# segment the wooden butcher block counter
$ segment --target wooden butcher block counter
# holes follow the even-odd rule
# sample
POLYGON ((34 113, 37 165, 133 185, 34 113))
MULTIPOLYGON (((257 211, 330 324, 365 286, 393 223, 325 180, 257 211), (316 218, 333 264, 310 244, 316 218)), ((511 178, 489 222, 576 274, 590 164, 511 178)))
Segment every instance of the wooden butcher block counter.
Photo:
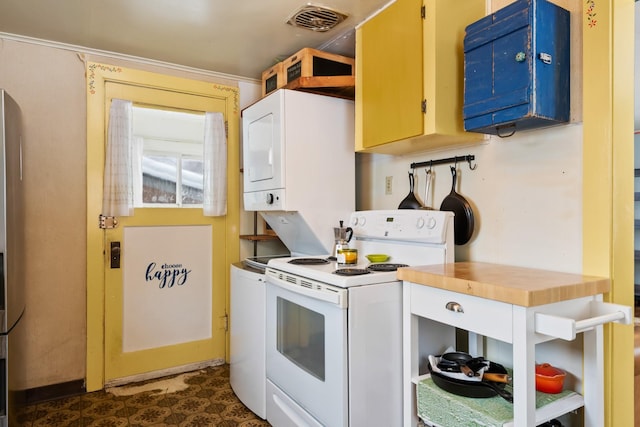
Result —
POLYGON ((606 293, 610 288, 610 280, 606 278, 588 276, 512 266, 474 262, 458 262, 439 265, 406 267, 398 269, 397 275, 398 279, 441 289, 526 307, 536 306, 606 293))

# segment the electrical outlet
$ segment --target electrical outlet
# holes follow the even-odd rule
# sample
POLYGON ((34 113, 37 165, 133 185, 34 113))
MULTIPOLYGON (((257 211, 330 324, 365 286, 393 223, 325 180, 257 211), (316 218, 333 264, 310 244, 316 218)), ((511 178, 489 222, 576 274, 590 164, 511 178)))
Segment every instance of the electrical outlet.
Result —
POLYGON ((392 176, 386 176, 385 181, 385 195, 391 195, 392 193, 392 176))

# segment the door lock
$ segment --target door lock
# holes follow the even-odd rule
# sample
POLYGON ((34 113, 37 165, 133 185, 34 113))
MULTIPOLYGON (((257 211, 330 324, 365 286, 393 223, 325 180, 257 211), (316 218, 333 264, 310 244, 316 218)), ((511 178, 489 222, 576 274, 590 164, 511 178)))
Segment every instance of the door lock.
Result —
POLYGON ((110 267, 113 269, 119 269, 120 267, 120 260, 121 252, 120 243, 119 241, 115 241, 110 243, 110 267))

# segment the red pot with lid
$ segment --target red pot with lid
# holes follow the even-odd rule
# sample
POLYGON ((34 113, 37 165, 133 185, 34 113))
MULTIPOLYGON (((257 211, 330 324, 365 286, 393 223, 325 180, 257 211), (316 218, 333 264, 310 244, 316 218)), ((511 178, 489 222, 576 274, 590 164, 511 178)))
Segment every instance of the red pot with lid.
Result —
POLYGON ((548 363, 543 363, 541 364, 536 364, 535 368, 536 386, 536 390, 547 393, 555 394, 559 393, 563 390, 564 380, 566 376, 566 372, 548 363))

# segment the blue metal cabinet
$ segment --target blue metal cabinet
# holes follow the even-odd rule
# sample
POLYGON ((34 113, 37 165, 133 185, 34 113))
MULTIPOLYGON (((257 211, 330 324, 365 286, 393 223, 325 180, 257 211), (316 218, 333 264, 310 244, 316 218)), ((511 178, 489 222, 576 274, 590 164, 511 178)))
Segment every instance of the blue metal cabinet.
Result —
POLYGON ((463 115, 465 130, 475 132, 508 136, 516 131, 548 126, 569 121, 570 114, 570 15, 568 11, 545 0, 518 0, 513 3, 467 26, 464 41, 464 100, 463 115))

